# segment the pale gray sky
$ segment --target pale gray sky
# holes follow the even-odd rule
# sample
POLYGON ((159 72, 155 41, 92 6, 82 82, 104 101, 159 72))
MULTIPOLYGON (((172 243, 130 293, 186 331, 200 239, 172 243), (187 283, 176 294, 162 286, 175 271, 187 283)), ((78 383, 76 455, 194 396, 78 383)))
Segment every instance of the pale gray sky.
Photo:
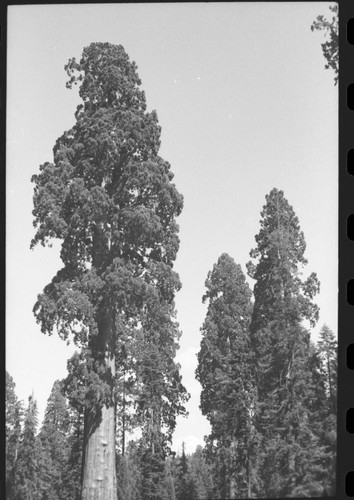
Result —
POLYGON ((329 2, 250 3, 37 5, 9 7, 8 33, 7 216, 7 369, 15 380, 17 394, 25 401, 33 389, 42 416, 54 380, 66 376, 66 361, 74 349, 57 338, 43 336, 31 313, 36 297, 60 267, 59 247, 28 249, 32 235, 32 185, 29 180, 42 162, 52 160, 52 149, 57 138, 74 124, 74 112, 79 101, 77 90, 67 91, 64 65, 70 57, 80 58, 83 48, 93 42, 123 44, 131 59, 137 62, 149 109, 156 109, 162 129, 161 156, 171 163, 178 189, 184 195, 185 205, 179 220, 181 245, 176 264, 183 286, 175 299, 182 333, 178 358, 181 364, 184 383, 192 397, 188 406, 190 417, 178 420, 174 443, 177 449, 185 439, 188 452, 208 434, 208 423, 198 410, 200 387, 194 376, 201 327, 207 309, 201 302, 206 275, 222 252, 228 252, 244 269, 259 226, 260 213, 267 193, 274 187, 282 189, 298 215, 307 244, 308 271, 316 271, 321 282, 320 321, 314 335, 325 321, 335 332, 337 327, 337 88, 333 84, 333 74, 325 68, 321 51, 322 33, 309 31, 312 22, 318 14, 327 14, 329 2))

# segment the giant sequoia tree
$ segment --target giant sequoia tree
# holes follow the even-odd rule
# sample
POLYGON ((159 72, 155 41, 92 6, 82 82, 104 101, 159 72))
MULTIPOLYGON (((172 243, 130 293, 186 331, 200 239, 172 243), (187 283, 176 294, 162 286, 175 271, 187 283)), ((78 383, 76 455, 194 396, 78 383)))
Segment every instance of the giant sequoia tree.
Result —
POLYGON ((241 269, 228 254, 223 253, 209 274, 205 283, 207 290, 202 301, 208 301, 208 310, 202 329, 201 347, 198 357, 197 377, 202 386, 201 399, 201 410, 211 423, 210 449, 214 449, 214 462, 219 465, 215 483, 221 498, 241 498, 247 496, 250 488, 251 455, 253 445, 251 436, 252 432, 251 410, 254 405, 254 383, 252 365, 252 355, 249 336, 249 327, 252 309, 251 300, 251 292, 241 269))
POLYGON ((305 279, 301 277, 302 268, 307 262, 304 256, 306 246, 304 237, 293 209, 285 198, 282 191, 274 189, 266 197, 266 203, 261 214, 260 231, 256 237, 257 247, 250 252, 256 263, 249 263, 249 273, 256 282, 254 288, 254 306, 250 329, 251 339, 255 354, 258 397, 256 416, 256 427, 262 437, 260 474, 261 478, 259 496, 317 496, 322 493, 326 472, 325 451, 321 445, 318 424, 316 420, 316 374, 312 367, 310 335, 304 324, 304 319, 314 325, 318 317, 318 309, 312 300, 319 289, 319 283, 314 272, 305 279))
MULTIPOLYGON (((54 147, 54 160, 40 165, 40 173, 31 178, 35 184, 33 213, 36 230, 32 245, 49 243, 54 237, 62 241, 61 256, 63 267, 38 297, 34 312, 43 332, 50 334, 56 331, 63 340, 71 336, 78 346, 83 347, 81 361, 85 366, 85 380, 80 390, 85 409, 84 465, 82 499, 115 499, 117 495, 115 464, 115 382, 123 376, 124 345, 131 334, 146 328, 146 321, 154 322, 154 313, 170 314, 173 309, 174 292, 179 288, 178 278, 172 268, 179 245, 178 228, 175 219, 181 212, 183 201, 172 181, 173 176, 169 164, 159 156, 160 132, 156 112, 146 112, 146 103, 135 63, 130 61, 123 47, 104 43, 94 43, 84 49, 81 60, 70 59, 65 68, 69 76, 68 87, 80 83, 79 94, 82 100, 76 111, 76 124, 58 139, 54 147)), ((171 347, 171 357, 176 346, 175 329, 170 329, 167 341, 171 347)), ((179 397, 178 390, 184 391, 180 382, 173 388, 175 402, 179 397)))

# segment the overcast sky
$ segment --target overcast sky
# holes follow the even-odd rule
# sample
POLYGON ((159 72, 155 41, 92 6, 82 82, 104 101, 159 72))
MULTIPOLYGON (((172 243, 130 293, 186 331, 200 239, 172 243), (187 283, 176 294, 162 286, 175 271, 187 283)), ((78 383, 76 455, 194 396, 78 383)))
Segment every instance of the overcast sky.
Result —
POLYGON ((181 364, 184 384, 192 396, 188 405, 189 419, 179 419, 173 443, 176 450, 184 439, 190 452, 209 430, 208 423, 198 410, 200 387, 194 376, 201 326, 207 310, 201 301, 207 274, 222 252, 228 252, 244 270, 259 227, 260 213, 267 193, 274 187, 281 189, 297 214, 307 243, 308 272, 315 271, 321 282, 321 293, 317 301, 321 309, 319 323, 313 332, 313 338, 324 323, 337 332, 337 88, 333 84, 333 74, 325 68, 320 45, 324 35, 310 32, 311 22, 320 14, 328 14, 328 2, 246 3, 53 5, 10 6, 8 19, 7 158, 7 338, 6 357, 7 369, 15 380, 17 396, 26 401, 33 389, 42 417, 53 382, 66 375, 66 361, 75 348, 56 338, 42 335, 31 311, 37 296, 60 268, 59 247, 28 249, 34 233, 31 214, 33 189, 30 179, 41 163, 52 160, 52 149, 57 138, 75 123, 74 112, 79 101, 77 90, 66 90, 64 65, 70 57, 80 58, 83 48, 93 42, 107 42, 123 45, 132 60, 136 60, 149 110, 156 109, 162 129, 161 156, 171 163, 177 187, 184 196, 184 210, 179 219, 181 245, 175 267, 184 286, 175 299, 182 333, 178 358, 181 364))

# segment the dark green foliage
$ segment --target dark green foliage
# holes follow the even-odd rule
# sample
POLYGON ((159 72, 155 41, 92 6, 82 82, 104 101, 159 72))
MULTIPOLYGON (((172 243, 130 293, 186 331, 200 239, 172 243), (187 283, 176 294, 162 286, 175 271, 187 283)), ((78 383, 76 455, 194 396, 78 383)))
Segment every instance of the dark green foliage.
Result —
POLYGON ((122 456, 117 453, 117 473, 118 495, 118 500, 141 500, 141 471, 139 465, 139 460, 138 449, 135 443, 132 442, 127 445, 127 452, 122 456))
POLYGON ((176 489, 174 479, 174 475, 173 464, 175 459, 173 454, 172 456, 168 457, 165 462, 166 482, 166 500, 176 500, 176 489))
POLYGON ((71 422, 70 429, 70 433, 67 438, 67 464, 65 478, 66 476, 66 489, 69 493, 68 498, 75 500, 80 500, 81 490, 82 460, 83 441, 84 429, 84 416, 83 412, 80 412, 69 407, 70 421, 71 422))
POLYGON ((332 68, 335 74, 334 82, 336 86, 338 81, 339 63, 339 46, 338 23, 338 3, 330 5, 329 8, 333 14, 330 20, 326 19, 322 14, 318 16, 311 26, 311 31, 317 30, 324 31, 324 34, 327 40, 321 44, 323 54, 327 62, 325 66, 325 69, 332 68))
MULTIPOLYGON (((80 64, 73 59, 65 66, 70 77, 69 85, 81 82, 79 94, 83 100, 76 113, 76 125, 59 138, 54 148, 54 163, 45 163, 32 179, 35 184, 34 207, 36 233, 31 246, 39 242, 46 245, 52 237, 62 239, 61 257, 65 266, 38 298, 34 311, 44 333, 52 333, 54 329, 66 340, 71 333, 76 344, 99 349, 95 339, 101 327, 101 315, 110 316, 117 343, 122 332, 122 326, 142 312, 143 305, 153 297, 166 292, 165 300, 171 303, 179 280, 171 269, 179 244, 175 218, 182 210, 182 198, 171 181, 173 177, 168 163, 158 156, 160 129, 155 112, 146 112, 145 95, 139 88, 140 83, 135 63, 131 63, 123 47, 97 43, 85 48, 80 64), (166 281, 170 288, 156 290, 155 280, 166 272, 170 274, 166 281)), ((101 397, 106 398, 105 388, 101 397)))
POLYGON ((158 447, 153 453, 151 449, 142 445, 139 454, 140 462, 139 460, 141 475, 141 494, 143 499, 150 500, 162 500, 164 495, 165 483, 165 464, 164 457, 160 449, 158 447))
POLYGON ((188 456, 189 472, 191 480, 193 487, 194 499, 199 500, 206 500, 212 498, 212 491, 213 487, 210 467, 208 465, 204 456, 202 446, 198 445, 194 453, 188 456))
POLYGON ((320 329, 320 338, 318 342, 319 353, 322 363, 323 370, 325 375, 327 395, 328 395, 328 403, 332 413, 336 413, 337 393, 337 372, 338 368, 337 363, 337 341, 335 338, 334 334, 326 324, 320 329))
POLYGON ((25 413, 23 432, 18 452, 13 478, 13 500, 36 500, 41 497, 43 490, 43 484, 40 475, 40 468, 43 460, 42 449, 39 441, 36 437, 37 419, 37 405, 35 400, 30 395, 27 409, 25 413))
POLYGON ((124 456, 117 455, 118 500, 175 500, 174 488, 175 489, 173 478, 171 474, 170 457, 164 458, 159 448, 156 445, 153 450, 146 445, 143 436, 140 440, 128 442, 124 456))
POLYGON ((183 442, 182 444, 182 452, 181 456, 177 458, 176 471, 176 482, 175 484, 176 500, 180 500, 195 499, 194 484, 190 475, 189 465, 187 457, 185 453, 185 447, 183 442))
POLYGON ((182 450, 182 454, 176 457, 170 458, 167 462, 167 471, 170 475, 170 478, 174 484, 175 497, 172 495, 166 497, 170 500, 174 498, 182 500, 207 500, 213 498, 217 498, 213 494, 212 473, 212 469, 207 463, 203 453, 203 448, 200 446, 197 447, 195 452, 191 454, 186 455, 183 444, 182 450))
MULTIPOLYGON (((318 317, 318 307, 311 301, 319 288, 318 280, 313 273, 305 280, 301 280, 301 269, 307 262, 304 256, 306 245, 297 217, 281 191, 274 189, 266 197, 266 204, 262 210, 261 229, 256 237, 257 245, 250 256, 257 259, 256 265, 249 264, 250 275, 256 280, 254 291, 255 300, 250 331, 255 354, 258 397, 255 418, 256 428, 261 437, 259 449, 258 474, 260 479, 257 492, 260 497, 321 496, 326 478, 326 450, 321 441, 315 409, 319 402, 321 379, 319 372, 315 370, 309 333, 302 324, 304 319, 314 325, 318 317)), ((317 407, 317 416, 322 411, 317 407)))
MULTIPOLYGON (((153 433, 149 431, 144 438, 150 451, 153 434, 159 433, 162 425, 166 425, 167 433, 161 440, 168 441, 174 428, 176 415, 184 412, 183 403, 187 397, 179 373, 179 366, 173 362, 179 335, 178 328, 174 321, 174 296, 180 285, 178 276, 172 269, 179 245, 178 227, 174 219, 182 212, 183 200, 172 181, 173 177, 169 164, 158 155, 161 131, 155 111, 147 112, 145 97, 135 63, 130 61, 123 47, 104 43, 94 43, 84 49, 81 60, 71 59, 65 67, 69 76, 68 87, 78 84, 82 103, 77 108, 75 125, 58 139, 53 150, 55 160, 40 165, 40 173, 31 177, 34 184, 34 225, 37 231, 30 245, 47 245, 53 237, 62 240, 61 256, 64 266, 39 296, 34 308, 34 313, 43 333, 51 334, 55 331, 65 340, 71 338, 83 350, 70 360, 67 384, 75 409, 99 416, 101 406, 116 407, 120 445, 124 454, 126 428, 135 424, 130 417, 133 404, 138 406, 137 420, 147 433, 146 411, 154 411, 153 433)), ((156 446, 165 447, 165 442, 159 442, 156 446)))
POLYGON ((314 272, 304 279, 301 274, 307 262, 304 255, 306 244, 294 211, 280 190, 274 189, 266 197, 266 203, 261 213, 260 230, 256 237, 257 247, 250 252, 254 261, 247 264, 250 276, 255 280, 253 308, 250 299, 250 292, 240 268, 224 253, 206 280, 207 292, 203 299, 209 299, 207 315, 203 326, 201 348, 198 358, 197 376, 202 385, 201 408, 211 423, 212 431, 206 440, 205 454, 212 477, 210 498, 248 498, 315 497, 335 494, 336 396, 337 346, 332 332, 326 327, 322 328, 318 345, 312 344, 307 326, 314 326, 318 318, 318 308, 313 300, 319 289, 319 283, 314 272))
POLYGON ((326 477, 325 488, 326 493, 335 496, 336 467, 337 429, 337 377, 338 367, 337 342, 333 333, 326 324, 320 329, 320 337, 317 345, 318 349, 318 356, 320 360, 324 383, 324 391, 322 388, 322 399, 324 407, 322 411, 323 418, 322 433, 321 437, 327 454, 327 469, 328 473, 326 477))
POLYGON ((6 498, 10 499, 13 498, 14 489, 14 475, 21 439, 23 412, 22 402, 18 400, 18 398, 15 392, 15 384, 13 379, 10 374, 6 371, 6 412, 5 416, 6 422, 6 498))
POLYGON ((253 452, 253 433, 252 412, 255 402, 255 383, 253 369, 253 354, 250 343, 249 330, 252 309, 251 292, 240 267, 229 255, 223 254, 208 275, 206 282, 207 291, 202 300, 208 302, 208 310, 202 330, 202 340, 198 360, 197 377, 202 386, 201 399, 201 407, 203 414, 207 416, 212 428, 209 450, 217 460, 218 465, 215 475, 214 486, 224 498, 246 496, 248 487, 248 468, 249 454, 253 452))
MULTIPOLYGON (((176 414, 186 414, 183 404, 189 398, 181 382, 181 377, 179 373, 180 366, 173 361, 178 347, 177 341, 179 337, 178 325, 170 319, 174 313, 167 301, 155 300, 149 303, 142 321, 142 328, 137 337, 136 372, 137 376, 136 413, 136 421, 142 432, 142 438, 140 442, 142 450, 141 461, 144 498, 148 499, 159 498, 159 491, 165 488, 165 472, 164 461, 170 451, 169 446, 176 423, 176 414)), ((165 288, 169 286, 168 283, 161 283, 165 288)))
POLYGON ((250 330, 252 343, 255 352, 258 369, 258 388, 261 399, 281 381, 284 383, 291 372, 292 361, 297 349, 306 346, 309 340, 309 334, 301 328, 301 322, 306 319, 314 326, 318 318, 318 307, 311 301, 319 289, 319 283, 314 272, 305 280, 301 280, 301 269, 307 262, 304 256, 306 246, 303 233, 301 232, 298 219, 281 191, 274 189, 266 197, 267 202, 262 211, 261 228, 256 238, 257 246, 249 255, 258 260, 257 264, 250 262, 248 268, 250 276, 255 280, 254 293, 255 300, 250 330))
POLYGON ((70 499, 74 499, 72 492, 68 487, 69 465, 69 455, 70 451, 69 442, 69 438, 71 431, 71 425, 69 413, 66 400, 62 392, 62 383, 57 380, 54 384, 48 400, 43 423, 38 436, 42 447, 42 453, 44 457, 41 473, 43 483, 47 486, 43 497, 49 500, 70 499))

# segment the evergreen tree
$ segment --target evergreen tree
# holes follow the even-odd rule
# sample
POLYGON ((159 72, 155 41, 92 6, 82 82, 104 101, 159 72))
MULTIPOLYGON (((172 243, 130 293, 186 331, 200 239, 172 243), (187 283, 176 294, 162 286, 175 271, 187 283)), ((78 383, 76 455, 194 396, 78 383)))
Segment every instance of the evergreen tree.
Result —
POLYGON ((213 487, 211 475, 211 470, 205 459, 202 446, 198 445, 194 453, 189 456, 189 465, 191 481, 193 485, 194 498, 198 500, 207 500, 212 498, 212 493, 213 487))
POLYGON ((187 457, 185 451, 185 445, 183 441, 182 446, 182 454, 177 460, 176 483, 175 487, 176 495, 176 500, 186 500, 190 499, 192 500, 195 498, 194 485, 191 478, 189 471, 189 466, 187 457))
POLYGON ((149 301, 142 319, 142 327, 138 337, 137 362, 136 372, 138 389, 136 402, 137 414, 137 423, 142 430, 142 438, 140 442, 143 450, 142 458, 144 493, 144 499, 159 498, 166 486, 165 459, 170 452, 169 446, 176 423, 176 414, 185 415, 186 411, 183 405, 188 396, 181 382, 180 367, 174 360, 178 346, 177 341, 179 337, 178 325, 172 319, 174 315, 173 307, 168 300, 161 300, 165 295, 170 296, 174 287, 179 285, 174 283, 174 276, 170 276, 169 281, 164 281, 167 275, 165 271, 164 274, 156 273, 156 288, 160 291, 160 295, 154 300, 149 301))
POLYGON ((332 68, 335 74, 334 83, 336 85, 338 81, 339 63, 339 46, 338 23, 338 3, 329 6, 329 8, 333 14, 329 21, 325 16, 321 15, 318 16, 311 26, 311 31, 317 30, 324 31, 325 38, 327 38, 325 42, 321 44, 323 54, 327 62, 325 66, 326 69, 332 68))
POLYGON ((6 405, 5 409, 6 441, 6 498, 10 500, 13 498, 14 479, 14 473, 18 455, 21 437, 23 412, 22 403, 18 398, 15 392, 15 383, 10 374, 6 370, 6 405))
POLYGON ((163 455, 158 445, 158 440, 155 444, 155 449, 154 449, 145 445, 144 439, 140 442, 139 457, 139 462, 141 486, 141 498, 145 500, 164 500, 166 485, 164 481, 165 477, 165 463, 163 455))
POLYGON ((40 467, 42 460, 42 450, 39 442, 36 438, 36 431, 38 423, 37 409, 37 405, 32 394, 29 398, 28 407, 25 413, 23 433, 21 437, 21 441, 18 452, 13 481, 13 500, 36 500, 42 497, 43 491, 43 485, 40 476, 40 467))
POLYGON ((156 112, 146 112, 145 93, 141 89, 136 64, 130 61, 122 46, 115 46, 108 43, 94 43, 84 49, 80 63, 72 58, 65 67, 70 78, 68 86, 80 83, 79 93, 83 103, 77 107, 75 125, 58 139, 54 148, 54 162, 41 165, 39 174, 34 175, 34 223, 37 230, 31 246, 40 243, 45 246, 53 237, 62 240, 61 256, 64 266, 39 296, 34 308, 34 312, 43 332, 51 334, 54 330, 66 341, 71 334, 76 345, 85 347, 80 359, 85 366, 87 378, 84 385, 85 401, 84 464, 82 500, 102 496, 106 500, 115 499, 117 493, 115 466, 115 394, 116 378, 122 377, 121 368, 116 372, 116 361, 120 367, 120 358, 128 327, 135 327, 148 302, 166 291, 162 286, 156 287, 156 281, 169 283, 164 300, 172 305, 178 279, 172 268, 179 245, 178 228, 175 219, 181 212, 183 200, 172 182, 173 175, 168 163, 159 156, 160 132, 156 112))
POLYGON ((331 496, 335 496, 336 470, 337 426, 337 374, 338 368, 337 341, 332 330, 325 324, 320 331, 320 338, 317 345, 318 349, 318 354, 321 364, 324 389, 322 392, 322 400, 324 404, 323 416, 321 420, 322 438, 327 455, 327 473, 324 484, 324 494, 331 496))
POLYGON ((266 204, 263 208, 260 231, 256 237, 257 247, 251 251, 251 257, 257 259, 256 264, 249 263, 248 267, 251 277, 256 280, 254 288, 254 305, 250 331, 255 355, 258 396, 255 419, 257 430, 262 438, 259 454, 260 464, 258 469, 261 479, 258 495, 274 497, 301 496, 321 496, 323 481, 326 475, 324 464, 325 452, 321 443, 312 408, 316 395, 316 386, 311 365, 311 350, 310 335, 303 325, 303 321, 308 320, 313 326, 318 318, 318 307, 311 301, 319 289, 319 283, 314 272, 305 280, 301 280, 301 269, 307 262, 304 256, 306 246, 304 236, 300 229, 298 218, 280 190, 274 188, 266 198, 266 204))
POLYGON ((84 349, 81 353, 75 352, 67 363, 68 375, 62 382, 62 391, 67 401, 67 406, 70 422, 70 433, 68 437, 68 455, 67 484, 72 496, 77 500, 81 497, 81 488, 83 472, 83 455, 85 408, 89 406, 89 402, 87 398, 87 386, 91 386, 92 391, 94 387, 94 380, 88 366, 85 362, 85 358, 84 349))
POLYGON ((337 342, 333 333, 327 325, 323 325, 319 333, 320 337, 318 344, 319 351, 322 362, 325 375, 329 406, 332 413, 336 413, 337 403, 337 372, 338 368, 337 363, 337 342))
POLYGON ((208 301, 208 308, 202 331, 201 347, 198 357, 197 377, 202 386, 201 405, 202 413, 207 416, 212 428, 210 439, 211 445, 208 449, 216 448, 213 452, 220 466, 215 478, 215 486, 220 492, 223 498, 241 498, 247 496, 250 484, 251 457, 254 445, 252 416, 255 394, 252 353, 249 336, 249 329, 252 307, 250 290, 240 266, 227 254, 222 254, 208 276, 205 284, 207 291, 203 298, 203 302, 208 301))
POLYGON ((62 384, 58 379, 54 384, 48 400, 43 423, 39 435, 43 453, 45 457, 44 464, 47 473, 44 482, 46 486, 45 498, 49 500, 76 499, 68 487, 69 463, 68 464, 69 453, 69 438, 71 430, 69 413, 66 400, 62 392, 62 384))
POLYGON ((174 479, 174 472, 173 468, 174 464, 174 454, 171 454, 166 460, 165 464, 166 478, 166 500, 176 500, 176 491, 174 479))
POLYGON ((127 452, 123 456, 117 453, 117 472, 118 494, 118 500, 139 500, 142 498, 141 493, 141 474, 136 446, 132 443, 130 443, 127 448, 127 452))
POLYGON ((69 411, 71 424, 71 431, 67 440, 68 451, 67 468, 65 478, 66 476, 66 488, 70 493, 69 498, 75 500, 80 500, 81 494, 82 473, 83 473, 82 467, 83 457, 83 452, 82 454, 83 446, 84 424, 84 413, 76 410, 69 407, 69 411))

